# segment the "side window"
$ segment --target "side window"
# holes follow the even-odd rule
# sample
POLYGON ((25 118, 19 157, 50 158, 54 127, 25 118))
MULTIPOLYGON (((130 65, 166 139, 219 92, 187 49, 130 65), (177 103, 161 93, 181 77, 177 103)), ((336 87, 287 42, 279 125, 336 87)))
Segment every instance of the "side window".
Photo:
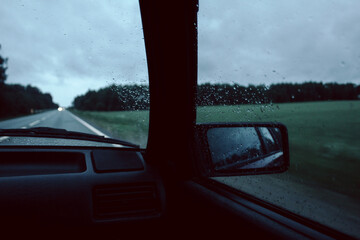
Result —
POLYGON ((264 146, 266 149, 266 153, 269 154, 273 152, 280 151, 281 149, 281 144, 276 141, 282 140, 281 139, 281 137, 280 137, 276 139, 275 137, 276 135, 271 133, 271 131, 279 131, 275 128, 272 128, 271 130, 265 127, 262 127, 258 128, 264 142, 264 146))
MULTIPOLYGON (((360 20, 360 2, 355 0, 315 1, 308 0, 290 1, 231 1, 226 4, 217 0, 199 1, 198 28, 198 76, 197 123, 223 122, 279 122, 285 124, 288 130, 290 155, 290 167, 287 172, 278 174, 246 176, 216 177, 215 180, 297 214, 355 237, 360 236, 360 180, 359 176, 360 162, 360 62, 359 40, 360 29, 357 25, 360 20)), ((280 133, 276 129, 258 128, 249 130, 248 138, 238 139, 236 146, 228 146, 225 138, 214 131, 209 138, 212 157, 218 169, 224 168, 224 163, 232 162, 234 165, 242 159, 244 151, 253 156, 277 154, 283 143, 278 140, 280 133)), ((250 163, 242 167, 256 167, 250 163)))

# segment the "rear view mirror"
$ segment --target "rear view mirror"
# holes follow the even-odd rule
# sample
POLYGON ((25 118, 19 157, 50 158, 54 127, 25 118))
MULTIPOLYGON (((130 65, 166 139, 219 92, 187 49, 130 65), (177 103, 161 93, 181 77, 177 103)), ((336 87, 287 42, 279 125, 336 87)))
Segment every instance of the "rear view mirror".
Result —
POLYGON ((287 128, 282 124, 275 123, 239 123, 227 124, 203 124, 197 125, 197 134, 201 142, 201 153, 203 161, 207 167, 210 176, 239 175, 277 173, 286 171, 289 166, 289 154, 287 128))

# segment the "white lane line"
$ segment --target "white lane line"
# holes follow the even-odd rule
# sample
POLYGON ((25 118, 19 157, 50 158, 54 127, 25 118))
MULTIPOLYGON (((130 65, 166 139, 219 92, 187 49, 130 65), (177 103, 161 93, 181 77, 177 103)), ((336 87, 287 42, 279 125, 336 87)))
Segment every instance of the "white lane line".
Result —
POLYGON ((20 128, 22 129, 26 129, 28 127, 24 126, 22 127, 20 128))
MULTIPOLYGON (((89 124, 84 121, 70 112, 71 111, 67 111, 70 115, 86 127, 92 131, 96 134, 102 136, 104 136, 106 138, 110 138, 109 136, 103 133, 89 124)), ((115 147, 124 147, 123 145, 119 144, 110 144, 113 145, 115 147)))
POLYGON ((103 136, 107 138, 109 138, 109 136, 108 136, 92 126, 86 122, 81 119, 70 112, 68 110, 68 113, 78 121, 93 132, 98 135, 103 136))
POLYGON ((37 120, 29 124, 29 126, 33 126, 41 122, 39 121, 41 120, 37 120))
POLYGON ((0 137, 0 142, 1 142, 9 138, 10 137, 4 136, 2 137, 0 137))

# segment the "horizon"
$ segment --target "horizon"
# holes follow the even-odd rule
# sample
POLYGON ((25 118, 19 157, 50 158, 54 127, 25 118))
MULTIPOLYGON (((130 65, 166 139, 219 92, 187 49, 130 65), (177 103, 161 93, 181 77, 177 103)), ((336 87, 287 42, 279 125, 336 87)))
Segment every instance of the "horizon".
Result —
MULTIPOLYGON (((282 0, 275 3, 256 1, 251 2, 231 0, 225 5, 218 1, 200 1, 198 18, 198 83, 235 83, 243 86, 287 82, 291 83, 314 82, 328 82, 360 84, 360 51, 357 46, 360 39, 360 29, 354 24, 360 21, 360 16, 355 9, 360 9, 360 1, 341 1, 329 2, 325 0, 314 2, 308 0, 299 4, 282 0)), ((0 53, 2 57, 8 58, 7 84, 33 85, 45 93, 51 93, 53 101, 64 107, 71 105, 74 98, 91 90, 96 90, 115 84, 148 84, 147 66, 139 6, 136 0, 116 2, 110 0, 90 3, 79 0, 70 2, 60 1, 53 3, 38 1, 28 4, 6 0, 6 4, 0 5, 0 31, 5 32, 0 43, 2 47, 0 53)))

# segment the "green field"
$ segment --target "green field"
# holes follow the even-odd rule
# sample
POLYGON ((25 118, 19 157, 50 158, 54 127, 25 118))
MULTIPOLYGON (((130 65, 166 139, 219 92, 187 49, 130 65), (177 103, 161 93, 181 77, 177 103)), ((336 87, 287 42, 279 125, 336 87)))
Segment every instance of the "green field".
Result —
POLYGON ((266 105, 255 105, 203 107, 199 108, 197 122, 226 121, 275 121, 283 123, 287 126, 289 135, 291 166, 289 172, 298 181, 304 182, 329 189, 355 197, 360 199, 360 101, 333 101, 331 102, 319 102, 293 103, 266 105))
MULTIPOLYGON (((215 106, 197 107, 197 122, 224 122, 274 121, 283 123, 287 126, 289 134, 291 166, 289 171, 286 175, 291 177, 295 181, 301 182, 318 187, 325 188, 360 199, 360 101, 330 101, 324 102, 289 103, 281 104, 255 105, 225 106, 215 106)), ((146 147, 146 142, 148 126, 148 111, 120 112, 83 112, 75 111, 74 113, 112 133, 113 135, 122 139, 140 143, 142 147, 146 147)))
POLYGON ((114 111, 110 112, 92 111, 83 111, 71 110, 71 112, 77 115, 90 123, 111 134, 113 137, 132 142, 138 144, 145 149, 146 146, 148 133, 149 119, 149 111, 114 111))

